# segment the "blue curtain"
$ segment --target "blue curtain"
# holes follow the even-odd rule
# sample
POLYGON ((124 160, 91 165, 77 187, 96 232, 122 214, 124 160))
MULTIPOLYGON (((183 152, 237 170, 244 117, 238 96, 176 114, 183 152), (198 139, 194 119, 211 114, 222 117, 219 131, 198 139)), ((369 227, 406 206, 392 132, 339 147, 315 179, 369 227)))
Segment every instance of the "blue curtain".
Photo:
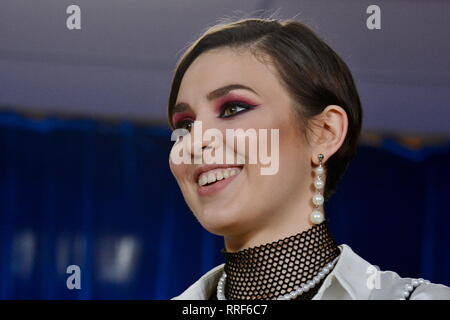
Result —
MULTIPOLYGON (((177 295, 212 267, 223 262, 220 250, 223 246, 223 239, 205 232, 187 207, 167 164, 171 144, 168 128, 142 127, 129 122, 109 123, 94 120, 32 119, 13 112, 1 112, 0 117, 0 299, 167 299, 177 295), (78 265, 81 271, 81 289, 68 289, 66 282, 71 273, 66 272, 69 265, 78 265)), ((390 139, 385 139, 381 147, 360 145, 358 153, 340 184, 338 193, 325 205, 333 234, 339 243, 346 243, 365 259, 385 270, 394 270, 402 276, 427 278, 431 281, 450 285, 449 182, 450 144, 410 151, 390 139)))

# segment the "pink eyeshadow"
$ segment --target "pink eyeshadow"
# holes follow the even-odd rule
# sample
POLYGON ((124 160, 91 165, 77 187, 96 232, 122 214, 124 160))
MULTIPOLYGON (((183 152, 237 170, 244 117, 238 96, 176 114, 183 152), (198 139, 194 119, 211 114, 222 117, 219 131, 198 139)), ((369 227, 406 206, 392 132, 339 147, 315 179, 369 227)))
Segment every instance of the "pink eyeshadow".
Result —
POLYGON ((172 124, 175 128, 175 126, 180 120, 184 120, 186 118, 192 119, 192 115, 191 117, 190 113, 184 112, 180 112, 175 114, 172 116, 172 124))
POLYGON ((221 107, 226 103, 232 101, 239 101, 247 104, 251 106, 255 106, 259 105, 255 103, 248 99, 248 98, 237 95, 237 94, 230 93, 225 96, 221 98, 217 101, 216 108, 215 108, 218 113, 221 111, 221 107))

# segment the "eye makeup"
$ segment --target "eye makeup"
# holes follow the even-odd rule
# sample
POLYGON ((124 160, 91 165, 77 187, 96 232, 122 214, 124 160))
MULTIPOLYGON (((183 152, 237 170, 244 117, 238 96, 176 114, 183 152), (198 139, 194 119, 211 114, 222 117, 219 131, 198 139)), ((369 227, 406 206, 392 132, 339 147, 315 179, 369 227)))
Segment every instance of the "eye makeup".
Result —
POLYGON ((251 105, 244 103, 240 101, 230 101, 225 103, 224 103, 221 109, 220 113, 218 117, 224 119, 231 118, 238 115, 239 114, 246 112, 257 106, 255 105, 251 105), (242 109, 242 110, 235 112, 230 115, 225 115, 225 111, 230 110, 230 107, 235 107, 233 106, 237 106, 237 107, 242 109))
POLYGON ((247 107, 252 108, 257 106, 259 105, 253 102, 249 99, 236 94, 230 93, 225 96, 219 99, 218 100, 216 104, 215 109, 216 113, 221 114, 226 106, 230 104, 239 104, 243 107, 247 107))
MULTIPOLYGON (((243 113, 252 109, 259 105, 255 103, 248 98, 232 93, 228 93, 228 94, 222 97, 217 99, 215 103, 214 110, 219 116, 217 117, 225 119, 231 118, 238 114, 243 113), (229 107, 236 105, 245 109, 228 116, 223 116, 224 111, 229 107)), ((190 112, 178 112, 173 115, 172 120, 173 127, 176 128, 186 120, 190 120, 195 121, 195 119, 190 112)))
POLYGON ((175 113, 172 118, 172 123, 174 128, 177 128, 182 122, 186 120, 190 120, 194 121, 195 120, 190 113, 186 112, 178 112, 180 113, 175 113))

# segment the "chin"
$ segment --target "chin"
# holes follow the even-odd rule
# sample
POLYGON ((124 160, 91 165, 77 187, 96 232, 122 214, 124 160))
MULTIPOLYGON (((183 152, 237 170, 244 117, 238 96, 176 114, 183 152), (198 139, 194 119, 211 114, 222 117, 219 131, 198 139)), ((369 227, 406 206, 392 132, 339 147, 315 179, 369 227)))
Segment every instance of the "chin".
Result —
POLYGON ((203 228, 212 233, 216 235, 223 236, 236 233, 243 226, 244 222, 242 219, 243 212, 235 212, 225 208, 215 209, 217 210, 212 209, 204 210, 200 215, 196 215, 197 220, 199 221, 203 228))

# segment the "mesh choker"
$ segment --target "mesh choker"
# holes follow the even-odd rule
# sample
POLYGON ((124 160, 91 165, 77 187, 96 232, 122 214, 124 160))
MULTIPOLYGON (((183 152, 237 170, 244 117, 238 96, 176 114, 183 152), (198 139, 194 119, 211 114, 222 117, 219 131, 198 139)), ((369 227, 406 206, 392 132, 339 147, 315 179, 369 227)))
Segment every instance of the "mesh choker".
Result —
MULTIPOLYGON (((269 300, 293 291, 303 283, 313 278, 327 264, 339 256, 340 251, 328 228, 328 220, 323 222, 295 235, 265 244, 235 252, 227 252, 223 248, 221 252, 225 259, 225 265, 224 269, 227 276, 224 290, 227 300, 249 300, 256 299, 269 300)), ((296 298, 296 300, 309 300, 316 294, 322 284, 324 279, 314 287, 296 298)), ((216 291, 214 290, 210 300, 217 300, 216 291)))

